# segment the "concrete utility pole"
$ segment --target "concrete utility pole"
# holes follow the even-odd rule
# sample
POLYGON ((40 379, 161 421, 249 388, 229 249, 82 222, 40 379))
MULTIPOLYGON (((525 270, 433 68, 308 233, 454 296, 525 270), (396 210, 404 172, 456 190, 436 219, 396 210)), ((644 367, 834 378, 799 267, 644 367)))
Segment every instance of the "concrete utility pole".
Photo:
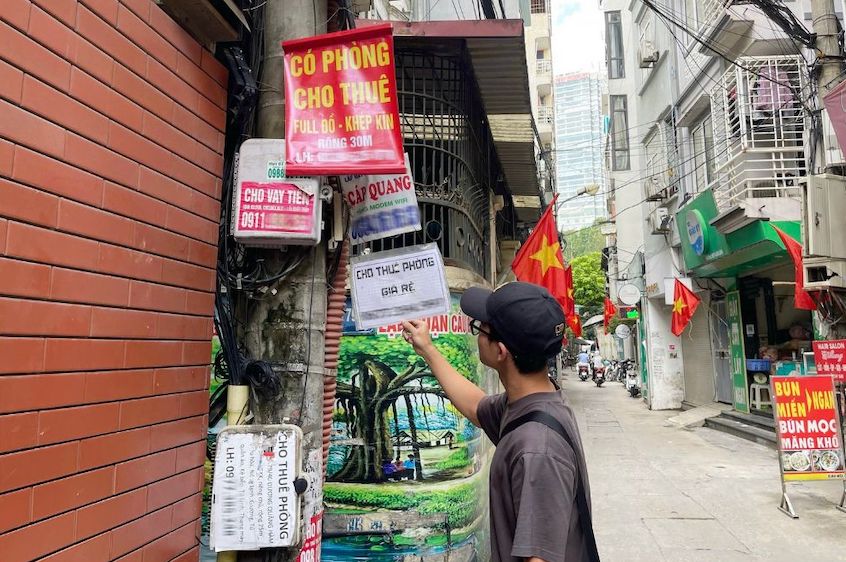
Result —
MULTIPOLYGON (((322 446, 322 406, 324 363, 324 338, 327 302, 326 269, 326 242, 305 250, 308 254, 300 266, 276 286, 276 294, 267 293, 258 300, 240 299, 236 317, 246 319, 242 337, 252 358, 265 360, 281 368, 281 392, 271 400, 259 400, 254 412, 258 424, 280 423, 286 420, 301 427, 304 434, 303 459, 307 460, 313 451, 320 451, 322 446)), ((318 0, 267 0, 265 8, 265 54, 260 79, 261 90, 257 118, 259 138, 285 138, 284 60, 281 41, 326 33, 327 2, 318 0)), ((278 250, 266 251, 266 271, 278 271, 282 255, 278 250)), ((241 552, 237 558, 243 562, 263 560, 264 554, 241 552)), ((275 560, 293 562, 299 553, 294 549, 275 560)), ((290 252, 302 251, 292 246, 290 252)))
POLYGON ((838 23, 833 0, 811 0, 811 10, 813 26, 813 31, 816 35, 816 50, 821 63, 821 70, 818 78, 820 106, 822 104, 822 98, 841 81, 843 54, 840 50, 838 39, 838 23))
MULTIPOLYGON (((817 104, 820 109, 824 108, 823 99, 842 79, 843 54, 840 49, 838 38, 838 22, 835 11, 834 0, 811 0, 811 8, 813 31, 816 35, 816 46, 817 55, 820 61, 820 71, 817 78, 818 94, 817 104)), ((825 157, 825 150, 821 142, 817 152, 816 170, 824 171, 826 166, 825 157)))

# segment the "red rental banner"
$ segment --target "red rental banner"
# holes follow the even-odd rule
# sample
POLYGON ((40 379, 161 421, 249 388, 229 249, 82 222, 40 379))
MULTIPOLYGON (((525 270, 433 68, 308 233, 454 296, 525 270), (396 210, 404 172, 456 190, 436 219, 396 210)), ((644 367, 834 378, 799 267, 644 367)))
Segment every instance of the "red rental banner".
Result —
POLYGON ((828 340, 826 341, 816 341, 812 342, 815 360, 817 374, 822 375, 831 375, 836 383, 842 383, 846 382, 846 340, 828 340))
POLYGON ((289 176, 302 175, 383 174, 406 173, 397 100, 392 28, 389 23, 284 42, 286 145, 286 172, 289 176))
POLYGON ((818 480, 844 477, 844 465, 841 430, 832 377, 823 375, 813 376, 775 376, 771 380, 782 471, 784 480, 818 480))

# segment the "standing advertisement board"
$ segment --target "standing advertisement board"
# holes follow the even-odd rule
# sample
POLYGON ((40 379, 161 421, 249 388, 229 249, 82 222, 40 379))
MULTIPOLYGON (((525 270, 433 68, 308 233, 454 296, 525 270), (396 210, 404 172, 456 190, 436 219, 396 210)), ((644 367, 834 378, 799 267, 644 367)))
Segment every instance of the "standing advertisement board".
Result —
POLYGON ((771 394, 773 398, 782 482, 783 495, 780 509, 792 517, 797 517, 786 491, 785 482, 797 481, 843 479, 846 474, 841 421, 835 397, 833 378, 826 375, 771 377, 771 394))
POLYGON ((287 175, 399 174, 405 172, 396 85, 392 27, 390 23, 283 42, 285 75, 286 171, 287 175))
POLYGON ((729 327, 731 363, 731 371, 734 395, 733 400, 734 408, 740 412, 749 413, 748 392, 748 385, 746 369, 746 361, 742 328, 742 322, 739 292, 733 291, 726 294, 727 314, 727 320, 729 327))

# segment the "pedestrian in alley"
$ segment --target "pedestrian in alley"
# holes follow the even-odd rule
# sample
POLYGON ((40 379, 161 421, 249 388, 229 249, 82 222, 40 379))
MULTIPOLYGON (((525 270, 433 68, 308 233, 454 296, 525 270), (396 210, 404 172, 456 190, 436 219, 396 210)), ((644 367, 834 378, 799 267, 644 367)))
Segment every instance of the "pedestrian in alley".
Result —
POLYGON ((496 562, 591 562, 599 560, 591 522, 589 485, 582 446, 574 414, 548 378, 547 360, 560 352, 564 333, 565 319, 561 306, 543 287, 515 281, 493 291, 477 288, 469 288, 461 298, 461 308, 471 319, 471 332, 477 336, 481 362, 497 371, 506 392, 489 396, 453 368, 433 344, 425 321, 408 321, 403 323, 405 338, 428 364, 452 404, 473 423, 482 428, 496 447, 490 471, 490 492, 491 561, 496 562))

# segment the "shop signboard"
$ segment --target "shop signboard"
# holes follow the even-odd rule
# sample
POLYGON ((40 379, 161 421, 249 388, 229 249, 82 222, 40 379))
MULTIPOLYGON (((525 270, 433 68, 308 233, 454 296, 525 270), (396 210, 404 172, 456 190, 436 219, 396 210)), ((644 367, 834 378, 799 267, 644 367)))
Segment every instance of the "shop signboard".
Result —
POLYGON ((283 42, 286 134, 286 173, 290 175, 399 174, 405 172, 397 98, 392 27, 390 23, 283 42))
POLYGON ((222 430, 218 437, 214 470, 210 542, 215 551, 257 550, 263 548, 275 548, 290 547, 298 544, 300 533, 300 501, 293 482, 299 477, 301 458, 302 431, 299 427, 287 424, 267 425, 233 426, 222 430))
POLYGON ((733 291, 728 293, 726 297, 727 309, 727 319, 729 332, 731 364, 731 370, 734 396, 733 401, 734 408, 740 412, 749 413, 748 390, 745 355, 739 292, 733 291))
POLYGON ((405 159, 406 170, 403 174, 383 175, 349 175, 339 176, 344 198, 350 211, 350 234, 353 245, 391 236, 421 230, 420 213, 407 153, 405 159))
POLYGON ((426 244, 370 254, 351 259, 351 294, 355 323, 359 329, 374 328, 402 321, 447 313, 449 309, 449 293, 442 256, 436 244, 426 244))
POLYGON ((841 384, 846 383, 846 340, 828 340, 826 341, 813 341, 813 347, 817 375, 831 375, 836 383, 841 384))
POLYGON ((725 236, 710 224, 711 220, 719 214, 712 191, 708 189, 689 202, 677 212, 675 222, 678 228, 685 264, 689 270, 695 270, 699 267, 730 253, 725 236))
POLYGON ((832 377, 825 375, 797 376, 773 377, 771 383, 780 453, 780 461, 783 477, 785 481, 843 479, 845 474, 841 429, 832 377))

